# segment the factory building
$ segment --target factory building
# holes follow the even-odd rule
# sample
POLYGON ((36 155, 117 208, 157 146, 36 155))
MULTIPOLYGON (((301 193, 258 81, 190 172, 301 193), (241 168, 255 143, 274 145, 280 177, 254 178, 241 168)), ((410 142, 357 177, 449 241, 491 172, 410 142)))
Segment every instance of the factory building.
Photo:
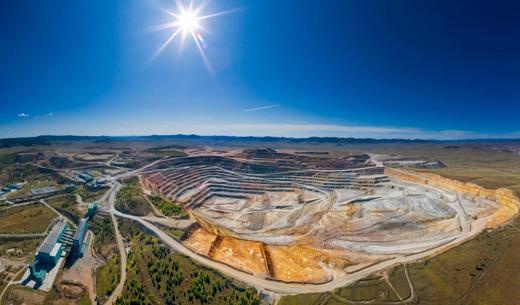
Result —
POLYGON ((72 249, 72 254, 76 256, 77 257, 81 257, 83 254, 85 250, 86 246, 85 237, 88 225, 88 218, 82 218, 78 226, 75 234, 73 238, 72 249))
POLYGON ((61 256, 62 252, 62 246, 61 239, 67 228, 67 225, 65 221, 61 221, 55 225, 50 233, 45 239, 40 246, 38 250, 36 255, 36 259, 41 265, 49 267, 53 267, 58 261, 61 256))
POLYGON ((34 260, 29 266, 30 274, 32 278, 37 284, 37 285, 41 285, 45 279, 46 277, 46 270, 39 264, 37 260, 34 260))
POLYGON ((38 249, 36 255, 35 260, 29 265, 30 277, 39 285, 41 285, 45 279, 48 271, 55 267, 62 255, 63 247, 62 239, 67 229, 67 225, 66 221, 60 221, 55 224, 51 232, 47 236, 38 249))
POLYGON ((92 202, 94 203, 90 204, 88 208, 86 217, 90 220, 93 219, 98 208, 97 204, 96 202, 92 202))

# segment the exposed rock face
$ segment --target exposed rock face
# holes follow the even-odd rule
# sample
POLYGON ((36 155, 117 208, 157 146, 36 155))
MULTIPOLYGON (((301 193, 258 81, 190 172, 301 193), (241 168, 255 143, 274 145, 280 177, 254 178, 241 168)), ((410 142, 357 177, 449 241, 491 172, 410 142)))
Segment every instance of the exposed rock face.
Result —
POLYGON ((49 161, 51 165, 57 168, 68 168, 73 166, 73 161, 66 157, 58 156, 53 156, 49 158, 49 161))
MULTIPOLYGON (((480 202, 484 201, 493 201, 497 203, 497 210, 486 226, 489 228, 493 228, 507 221, 519 212, 520 200, 511 190, 503 188, 493 190, 487 189, 478 185, 470 183, 466 183, 446 178, 436 174, 428 173, 418 173, 389 168, 385 168, 385 174, 406 181, 418 183, 426 185, 431 185, 456 192, 468 197, 474 201, 481 201, 472 207, 478 207, 480 202)), ((478 217, 478 215, 471 215, 474 217, 478 217)))
POLYGON ((24 153, 18 153, 15 158, 15 162, 22 163, 32 162, 34 161, 41 160, 45 158, 45 155, 41 152, 26 152, 24 153))
POLYGON ((173 201, 182 203, 189 213, 201 226, 189 234, 184 243, 194 251, 249 273, 288 282, 322 283, 331 280, 332 276, 354 268, 401 255, 420 253, 444 245, 466 234, 470 223, 478 221, 478 229, 495 226, 507 220, 518 212, 519 201, 512 192, 502 189, 494 191, 429 174, 418 174, 401 170, 379 167, 364 159, 364 155, 343 159, 304 157, 267 150, 245 150, 233 157, 201 156, 157 163, 154 173, 145 176, 142 181, 147 188, 173 201))

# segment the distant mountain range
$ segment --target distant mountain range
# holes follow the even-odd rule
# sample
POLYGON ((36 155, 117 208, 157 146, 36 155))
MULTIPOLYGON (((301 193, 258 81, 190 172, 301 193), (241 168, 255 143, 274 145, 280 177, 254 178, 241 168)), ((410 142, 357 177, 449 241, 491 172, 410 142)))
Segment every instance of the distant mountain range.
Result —
POLYGON ((477 139, 455 140, 434 140, 412 139, 385 139, 363 138, 318 137, 299 138, 279 137, 260 137, 228 136, 212 136, 186 135, 178 134, 176 135, 160 135, 138 136, 83 136, 65 135, 61 136, 49 135, 45 135, 34 137, 12 138, 0 139, 0 148, 20 146, 50 145, 54 143, 65 142, 80 142, 84 141, 96 143, 119 141, 150 141, 173 140, 188 140, 200 142, 224 142, 228 141, 232 142, 271 143, 279 142, 292 143, 339 144, 378 144, 397 143, 395 144, 432 143, 495 142, 520 142, 520 139, 477 139))

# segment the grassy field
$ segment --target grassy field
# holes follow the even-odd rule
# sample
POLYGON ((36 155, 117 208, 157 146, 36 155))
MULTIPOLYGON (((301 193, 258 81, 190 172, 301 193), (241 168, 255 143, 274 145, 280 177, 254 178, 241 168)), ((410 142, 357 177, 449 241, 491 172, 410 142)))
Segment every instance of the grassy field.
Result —
POLYGON ((112 291, 116 288, 121 276, 120 269, 120 255, 115 251, 111 257, 104 266, 96 270, 96 293, 98 301, 102 303, 111 295, 112 291))
POLYGON ((46 293, 22 286, 10 286, 7 291, 2 301, 2 305, 5 304, 14 305, 39 304, 43 304, 46 296, 46 293))
POLYGON ((353 304, 360 302, 370 301, 370 304, 383 304, 391 302, 398 303, 403 300, 407 300, 412 296, 412 292, 409 287, 409 283, 405 274, 405 269, 410 267, 401 265, 387 272, 387 279, 381 274, 375 274, 369 277, 359 281, 349 286, 341 288, 331 292, 314 294, 305 294, 283 297, 278 305, 301 305, 305 304, 320 305, 353 304))
POLYGON ((97 189, 93 189, 82 185, 76 189, 74 193, 80 195, 84 202, 88 202, 88 203, 96 201, 100 199, 105 193, 109 188, 110 187, 104 187, 97 189))
POLYGON ((89 227, 94 232, 95 236, 93 246, 95 251, 99 254, 106 258, 110 255, 111 251, 110 251, 116 244, 113 225, 111 219, 108 217, 104 217, 102 218, 97 216, 90 222, 89 227))
POLYGON ((52 289, 47 293, 18 285, 10 287, 6 293, 1 304, 18 305, 90 305, 91 302, 85 287, 76 284, 68 283, 62 283, 58 277, 57 281, 59 285, 54 285, 52 289))
POLYGON ((27 262, 33 259, 35 253, 43 238, 37 238, 35 239, 30 239, 14 241, 10 240, 9 241, 5 240, 0 240, 0 256, 5 257, 19 257, 24 258, 27 262), (7 254, 7 249, 15 249, 14 253, 7 254))
POLYGON ((125 185, 117 195, 115 207, 119 210, 125 213, 142 216, 146 215, 151 212, 151 208, 146 198, 141 189, 138 178, 134 177, 125 181, 125 185))
POLYGON ((18 234, 29 233, 44 233, 52 220, 58 216, 54 212, 42 204, 34 204, 31 205, 16 207, 0 210, 0 233, 18 234))
POLYGON ((177 240, 180 240, 181 238, 185 233, 185 231, 180 229, 174 228, 167 226, 162 225, 158 225, 161 229, 162 231, 166 233, 171 237, 177 240))
POLYGON ((121 230, 131 243, 131 251, 128 257, 128 271, 126 284, 122 297, 118 298, 116 305, 131 304, 155 304, 159 305, 184 304, 191 304, 196 305, 205 304, 260 305, 260 301, 255 291, 233 282, 212 270, 200 267, 187 258, 171 251, 157 239, 140 231, 138 227, 131 222, 123 221, 120 226, 121 230))
POLYGON ((77 204, 76 197, 72 194, 62 194, 46 200, 47 203, 64 215, 73 221, 77 224, 79 223, 80 219, 84 217, 83 213, 80 212, 77 208, 78 202, 77 204))
POLYGON ((166 216, 185 216, 187 215, 183 212, 182 208, 179 204, 175 204, 169 201, 165 200, 160 197, 153 195, 147 195, 147 197, 150 201, 153 204, 166 216))
POLYGON ((95 252, 100 256, 107 260, 106 264, 96 270, 96 292, 97 298, 100 304, 103 303, 116 287, 120 279, 120 270, 119 253, 117 249, 113 226, 110 218, 106 217, 103 218, 96 216, 89 226, 94 232, 95 236, 93 246, 95 252))

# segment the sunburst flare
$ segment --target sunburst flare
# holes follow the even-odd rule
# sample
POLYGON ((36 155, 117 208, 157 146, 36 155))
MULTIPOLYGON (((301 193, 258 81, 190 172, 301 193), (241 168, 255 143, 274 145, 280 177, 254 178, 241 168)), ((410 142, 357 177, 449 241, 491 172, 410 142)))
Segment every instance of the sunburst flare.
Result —
POLYGON ((209 61, 206 55, 205 51, 208 47, 202 33, 207 32, 202 21, 219 16, 231 13, 236 10, 229 10, 203 15, 202 12, 208 3, 208 1, 201 2, 198 6, 194 6, 193 0, 190 0, 187 6, 183 4, 183 1, 177 0, 175 11, 167 10, 163 10, 174 19, 170 22, 156 26, 153 30, 160 31, 171 31, 171 33, 161 46, 157 49, 153 57, 154 58, 158 56, 173 42, 176 37, 180 36, 179 51, 183 48, 186 38, 190 37, 195 44, 207 69, 211 73, 213 72, 209 61))

